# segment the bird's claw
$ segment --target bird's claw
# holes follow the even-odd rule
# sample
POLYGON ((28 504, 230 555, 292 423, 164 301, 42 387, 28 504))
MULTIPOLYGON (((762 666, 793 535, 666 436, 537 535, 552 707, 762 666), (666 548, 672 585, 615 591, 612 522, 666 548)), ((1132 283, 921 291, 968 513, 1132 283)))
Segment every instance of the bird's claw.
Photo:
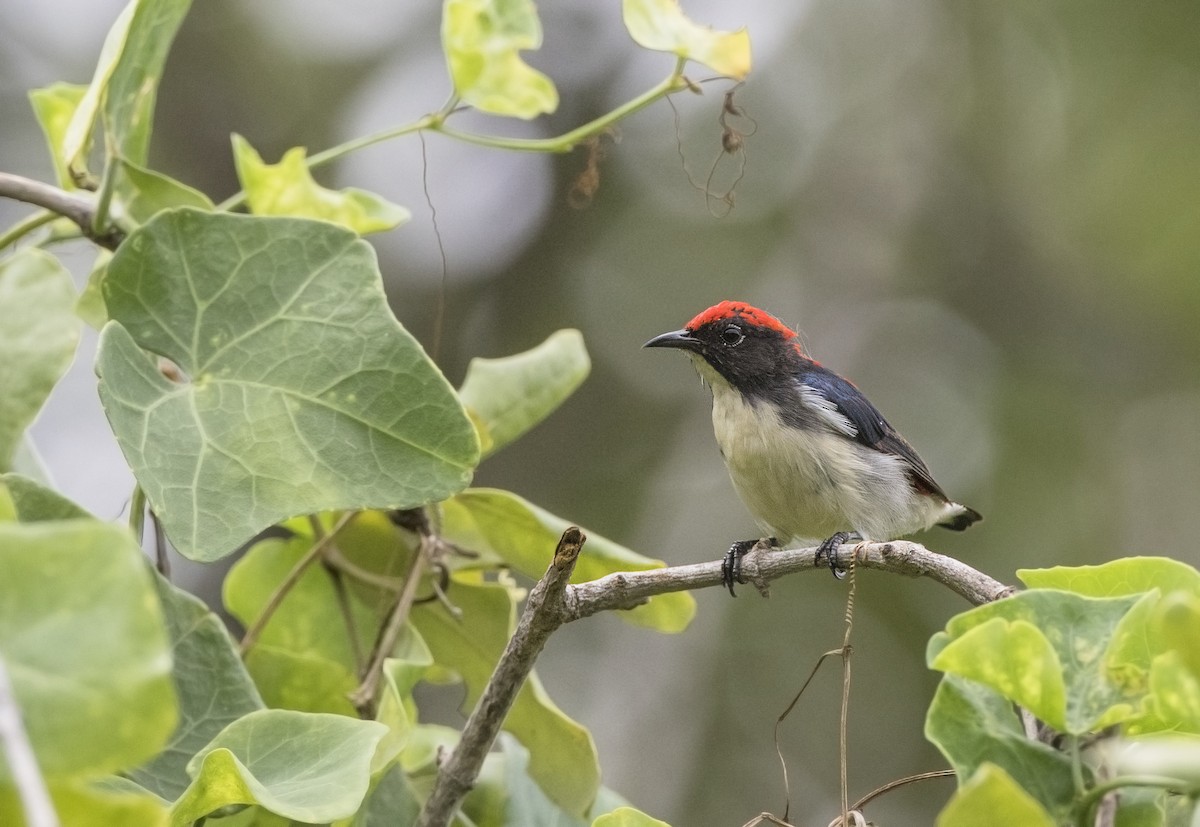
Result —
POLYGON ((819 565, 823 557, 836 579, 840 580, 845 577, 846 571, 840 568, 837 563, 837 553, 840 546, 849 540, 859 540, 863 538, 856 532, 838 532, 821 542, 813 561, 819 565))
POLYGON ((757 549, 768 549, 778 545, 775 537, 752 540, 746 540, 734 542, 722 560, 722 583, 729 591, 731 595, 736 597, 734 586, 735 582, 743 584, 747 582, 741 572, 741 562, 743 557, 751 551, 757 549))

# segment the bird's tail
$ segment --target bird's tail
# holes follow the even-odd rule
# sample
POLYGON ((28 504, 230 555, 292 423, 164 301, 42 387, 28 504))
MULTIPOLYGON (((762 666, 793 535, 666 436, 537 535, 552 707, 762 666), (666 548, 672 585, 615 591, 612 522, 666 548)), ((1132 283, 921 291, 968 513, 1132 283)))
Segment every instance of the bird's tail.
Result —
POLYGON ((950 503, 951 509, 945 518, 936 524, 955 531, 962 531, 983 519, 982 515, 970 507, 956 503, 950 503))

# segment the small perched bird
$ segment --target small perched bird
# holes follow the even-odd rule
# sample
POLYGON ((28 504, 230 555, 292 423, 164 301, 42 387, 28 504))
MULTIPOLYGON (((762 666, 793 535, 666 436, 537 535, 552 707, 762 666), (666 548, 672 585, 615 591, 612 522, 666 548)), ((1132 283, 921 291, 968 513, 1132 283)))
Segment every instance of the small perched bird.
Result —
POLYGON ((644 345, 685 350, 712 393, 714 434, 736 491, 768 537, 735 542, 724 558, 723 579, 732 594, 735 580, 741 583, 741 558, 754 547, 774 547, 793 540, 820 540, 817 560, 824 558, 838 577, 843 576, 836 566, 836 548, 849 539, 884 541, 940 525, 960 532, 983 518, 977 511, 949 499, 913 448, 852 383, 810 358, 803 350, 798 334, 764 311, 744 303, 725 301, 700 313, 682 329, 657 336, 644 345))

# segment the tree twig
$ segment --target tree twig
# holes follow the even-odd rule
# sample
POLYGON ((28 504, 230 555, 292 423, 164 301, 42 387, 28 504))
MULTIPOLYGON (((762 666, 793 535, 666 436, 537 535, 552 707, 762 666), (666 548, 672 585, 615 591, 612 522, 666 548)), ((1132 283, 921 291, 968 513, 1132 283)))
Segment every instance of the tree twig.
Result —
POLYGON ((44 780, 39 769, 35 755, 22 722, 20 713, 4 661, 0 657, 0 747, 3 751, 14 786, 21 801, 28 827, 59 827, 59 821, 44 780))
POLYGON ((0 171, 0 197, 10 198, 44 208, 69 219, 77 225, 83 234, 99 245, 114 251, 125 236, 115 226, 98 230, 93 227, 97 212, 97 205, 94 199, 88 198, 33 179, 0 171))
MULTIPOLYGON (((548 638, 560 625, 604 611, 635 608, 656 595, 722 585, 721 561, 634 572, 617 572, 590 582, 567 585, 585 537, 573 526, 562 536, 550 568, 532 590, 517 627, 461 735, 458 745, 440 766, 434 786, 418 820, 419 827, 444 827, 469 791, 517 693, 548 638)), ((846 544, 837 549, 837 567, 881 570, 912 577, 929 577, 978 606, 1010 595, 1016 590, 963 563, 907 541, 846 544)), ((742 574, 764 590, 768 581, 807 570, 824 571, 829 563, 823 559, 818 567, 815 548, 749 552, 742 560, 742 574)), ((846 646, 825 654, 845 656, 846 646)))
POLYGON ((472 786, 519 689, 524 683, 548 638, 567 619, 562 604, 569 579, 586 538, 577 527, 571 526, 564 532, 558 544, 550 567, 531 592, 514 633, 507 645, 492 676, 464 728, 458 745, 441 764, 433 788, 420 814, 417 824, 421 827, 441 827, 448 824, 458 806, 472 786))
MULTIPOLYGON (((837 551, 837 566, 843 570, 848 569, 852 557, 859 568, 882 570, 911 577, 927 577, 947 587, 976 606, 1011 595, 1014 589, 953 558, 935 553, 918 544, 905 541, 845 544, 837 551)), ((722 585, 721 561, 634 572, 617 572, 589 582, 568 586, 563 605, 567 623, 602 611, 634 608, 656 595, 722 585)), ((806 570, 816 570, 816 548, 767 551, 753 550, 742 559, 742 572, 748 581, 765 582, 806 570)), ((822 569, 828 564, 822 559, 822 569)))

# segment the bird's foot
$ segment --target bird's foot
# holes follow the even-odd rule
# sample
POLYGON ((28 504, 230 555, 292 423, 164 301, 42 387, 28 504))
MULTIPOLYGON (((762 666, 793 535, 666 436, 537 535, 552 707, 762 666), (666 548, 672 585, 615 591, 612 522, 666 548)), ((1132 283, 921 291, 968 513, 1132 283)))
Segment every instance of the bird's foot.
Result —
POLYGON ((746 540, 734 542, 722 560, 722 583, 729 591, 732 596, 736 596, 734 588, 735 582, 745 584, 746 580, 742 577, 741 568, 741 562, 743 557, 752 550, 769 549, 776 546, 778 542, 775 537, 752 540, 746 540))
POLYGON ((862 536, 856 532, 837 532, 820 544, 814 559, 815 564, 819 565, 823 557, 835 577, 840 580, 845 577, 846 572, 837 566, 837 553, 840 546, 847 541, 862 541, 862 536))

